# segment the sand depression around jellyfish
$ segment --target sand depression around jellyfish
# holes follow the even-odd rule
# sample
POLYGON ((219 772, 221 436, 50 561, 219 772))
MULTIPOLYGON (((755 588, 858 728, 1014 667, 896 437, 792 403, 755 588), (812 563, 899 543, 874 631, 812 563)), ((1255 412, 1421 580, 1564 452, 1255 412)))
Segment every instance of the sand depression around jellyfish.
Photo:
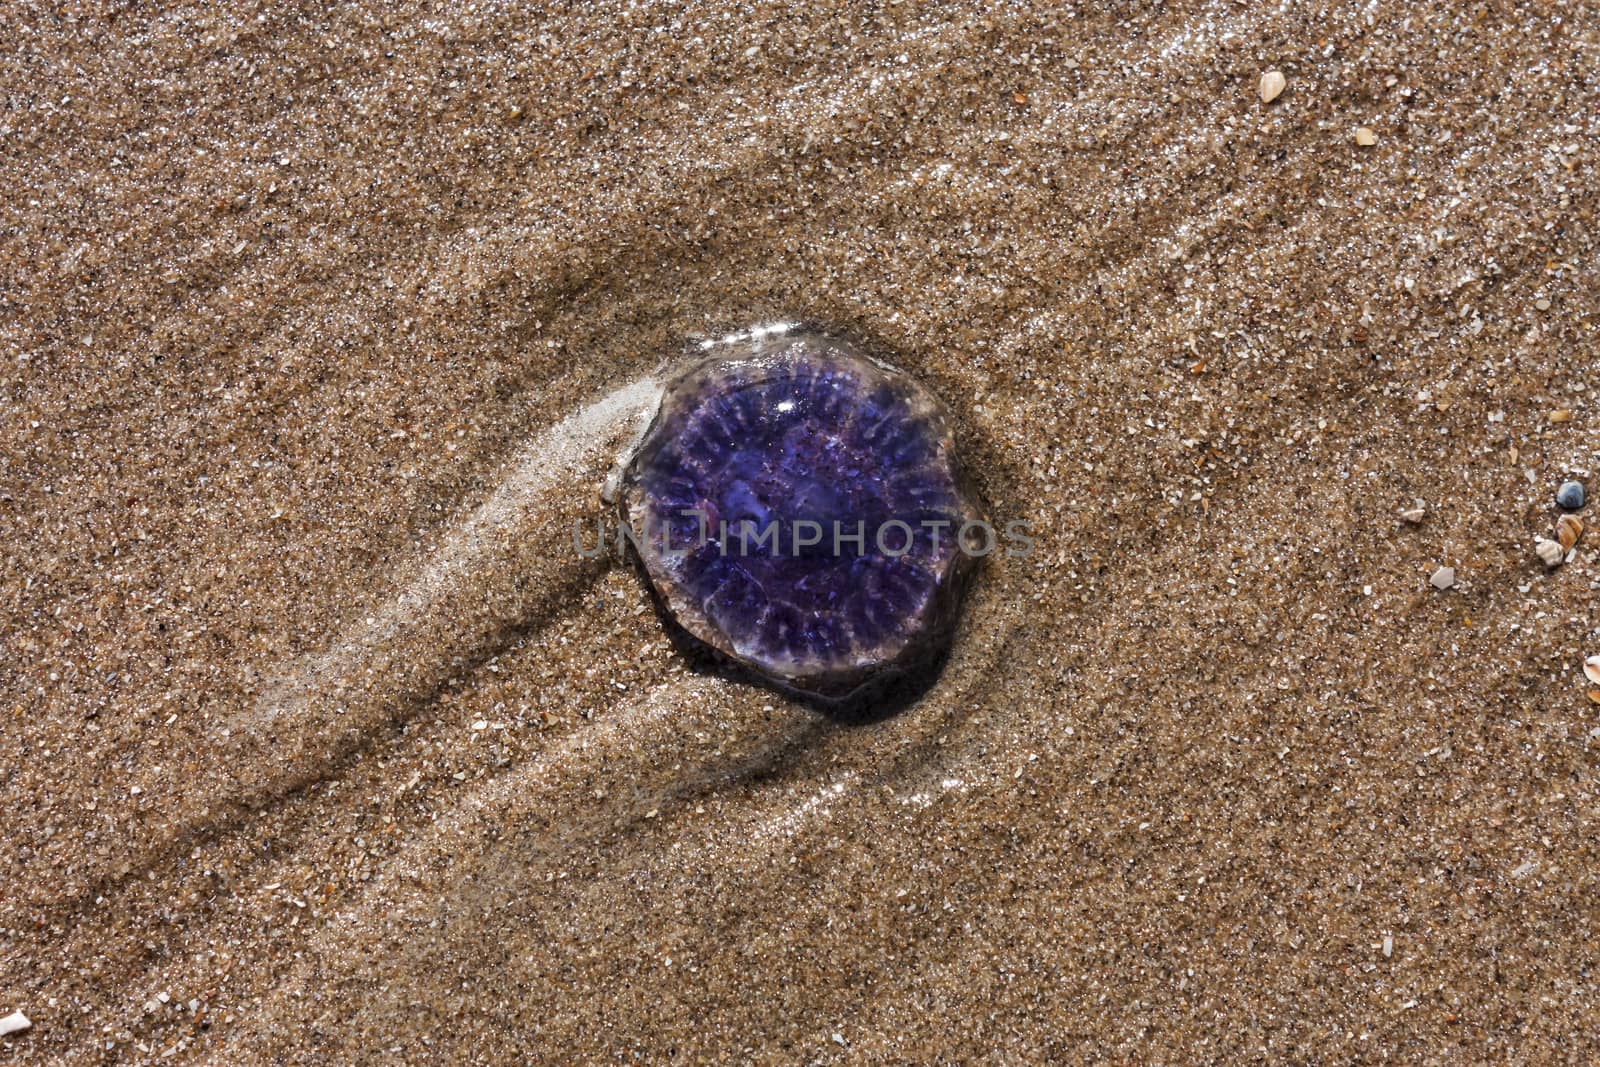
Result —
POLYGON ((608 468, 623 512, 677 544, 694 540, 682 516, 665 532, 654 513, 699 505, 712 532, 751 535, 726 555, 716 538, 685 554, 669 553, 661 540, 640 539, 645 571, 670 619, 733 666, 793 694, 835 706, 936 661, 951 640, 964 584, 978 565, 982 547, 962 546, 961 527, 983 516, 956 463, 948 418, 938 399, 906 374, 861 354, 848 340, 815 330, 774 325, 701 343, 688 360, 621 385, 536 434, 505 466, 505 474, 481 503, 444 531, 426 555, 403 566, 390 595, 359 613, 321 650, 290 661, 264 676, 255 704, 224 721, 217 742, 227 752, 269 754, 263 759, 234 758, 196 817, 203 824, 234 803, 247 807, 312 782, 381 727, 423 714, 449 679, 511 646, 591 585, 611 564, 573 552, 571 525, 591 515, 608 468))

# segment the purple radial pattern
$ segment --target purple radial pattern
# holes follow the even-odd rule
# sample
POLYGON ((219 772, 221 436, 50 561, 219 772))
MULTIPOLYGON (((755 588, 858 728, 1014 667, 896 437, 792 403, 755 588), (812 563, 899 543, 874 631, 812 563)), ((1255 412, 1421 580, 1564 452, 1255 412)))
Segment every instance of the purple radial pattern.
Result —
POLYGON ((816 330, 769 326, 719 342, 669 382, 655 418, 624 470, 620 504, 643 565, 665 608, 691 636, 782 687, 827 700, 844 700, 879 677, 934 658, 951 633, 964 579, 975 561, 956 539, 965 526, 983 517, 960 476, 947 417, 937 398, 903 372, 858 353, 845 339, 816 330))

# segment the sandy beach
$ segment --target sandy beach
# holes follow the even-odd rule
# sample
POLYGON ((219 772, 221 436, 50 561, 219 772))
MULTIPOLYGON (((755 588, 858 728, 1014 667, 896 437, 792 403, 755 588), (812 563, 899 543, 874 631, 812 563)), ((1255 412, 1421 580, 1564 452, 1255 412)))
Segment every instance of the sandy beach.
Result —
POLYGON ((0 1014, 28 1020, 0 1039, 1 1063, 1594 1063, 1600 1056, 1600 689, 1581 669, 1600 650, 1599 9, 1588 3, 1085 4, 446 4, 19 4, 0 20, 0 908, 0 1014), (943 398, 988 515, 1032 524, 1033 552, 984 562, 939 679, 898 714, 852 723, 715 669, 675 648, 636 567, 576 552, 571 529, 606 513, 601 484, 650 414, 663 374, 697 341, 780 319, 827 324, 902 367, 943 398), (1585 534, 1547 567, 1564 480, 1586 485, 1585 534))

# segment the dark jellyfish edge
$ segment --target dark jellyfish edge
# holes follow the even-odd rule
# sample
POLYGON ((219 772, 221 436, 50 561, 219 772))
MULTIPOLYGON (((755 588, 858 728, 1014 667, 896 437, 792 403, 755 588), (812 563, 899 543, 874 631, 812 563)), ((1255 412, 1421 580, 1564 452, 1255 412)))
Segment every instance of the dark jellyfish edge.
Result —
MULTIPOLYGON (((942 535, 951 547, 961 522, 983 520, 978 499, 955 451, 950 421, 941 402, 915 378, 830 331, 810 325, 762 328, 705 345, 666 381, 657 410, 624 465, 618 501, 619 517, 637 533, 643 550, 634 553, 661 609, 681 633, 741 672, 791 694, 830 705, 847 705, 940 663, 954 634, 965 588, 980 561, 954 547, 927 558, 929 590, 907 592, 905 574, 882 554, 864 551, 853 572, 843 564, 820 569, 818 583, 839 598, 847 578, 875 579, 877 592, 804 612, 791 601, 812 576, 791 558, 791 574, 768 575, 769 580, 801 579, 770 598, 741 567, 721 563, 713 549, 701 558, 664 560, 645 520, 666 501, 672 510, 693 499, 695 489, 719 490, 716 502, 737 508, 756 495, 737 477, 728 485, 729 469, 764 475, 785 493, 800 485, 802 496, 863 496, 884 497, 907 493, 953 523, 942 535), (825 417, 828 431, 816 458, 822 466, 772 474, 772 465, 738 468, 737 461, 771 461, 780 430, 786 456, 815 444, 805 434, 825 417), (754 428, 750 421, 752 406, 777 394, 790 404, 811 404, 818 415, 778 419, 760 407, 754 428), (910 600, 911 613, 884 622, 881 615, 910 600), (845 435, 856 437, 859 457, 837 448, 845 435), (741 449, 754 430, 768 435, 764 444, 741 449), (880 417, 868 426, 856 418, 861 411, 880 417), (717 620, 743 622, 743 636, 717 620), (878 478, 862 475, 860 468, 878 469, 878 478), (850 382, 853 394, 832 397, 850 382), (913 462, 909 469, 892 466, 899 459, 913 462), (896 574, 902 589, 887 588, 896 574)), ((782 554, 760 562, 768 570, 784 568, 782 554)))

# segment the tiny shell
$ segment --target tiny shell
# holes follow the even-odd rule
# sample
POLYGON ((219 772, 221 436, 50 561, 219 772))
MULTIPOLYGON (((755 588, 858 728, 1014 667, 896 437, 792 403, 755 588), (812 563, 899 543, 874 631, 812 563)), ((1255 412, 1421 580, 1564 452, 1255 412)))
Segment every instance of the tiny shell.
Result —
POLYGON ((1585 662, 1583 667, 1586 677, 1595 684, 1600 685, 1600 655, 1595 655, 1588 658, 1585 662))
POLYGON ((1377 140, 1375 132, 1369 128, 1365 127, 1361 127, 1356 129, 1354 137, 1355 142, 1358 146, 1365 147, 1370 147, 1375 145, 1377 140))
POLYGON ((1565 554, 1560 545, 1556 542, 1540 538, 1536 543, 1536 553, 1543 563, 1549 568, 1559 567, 1564 561, 1565 554))
POLYGON ((1584 528, 1582 522, 1574 515, 1564 515, 1558 521, 1556 527, 1556 534, 1563 551, 1570 551, 1581 536, 1584 528))
POLYGON ((1270 103, 1283 93, 1287 80, 1281 71, 1271 70, 1262 74, 1259 85, 1259 94, 1263 103, 1270 103))

